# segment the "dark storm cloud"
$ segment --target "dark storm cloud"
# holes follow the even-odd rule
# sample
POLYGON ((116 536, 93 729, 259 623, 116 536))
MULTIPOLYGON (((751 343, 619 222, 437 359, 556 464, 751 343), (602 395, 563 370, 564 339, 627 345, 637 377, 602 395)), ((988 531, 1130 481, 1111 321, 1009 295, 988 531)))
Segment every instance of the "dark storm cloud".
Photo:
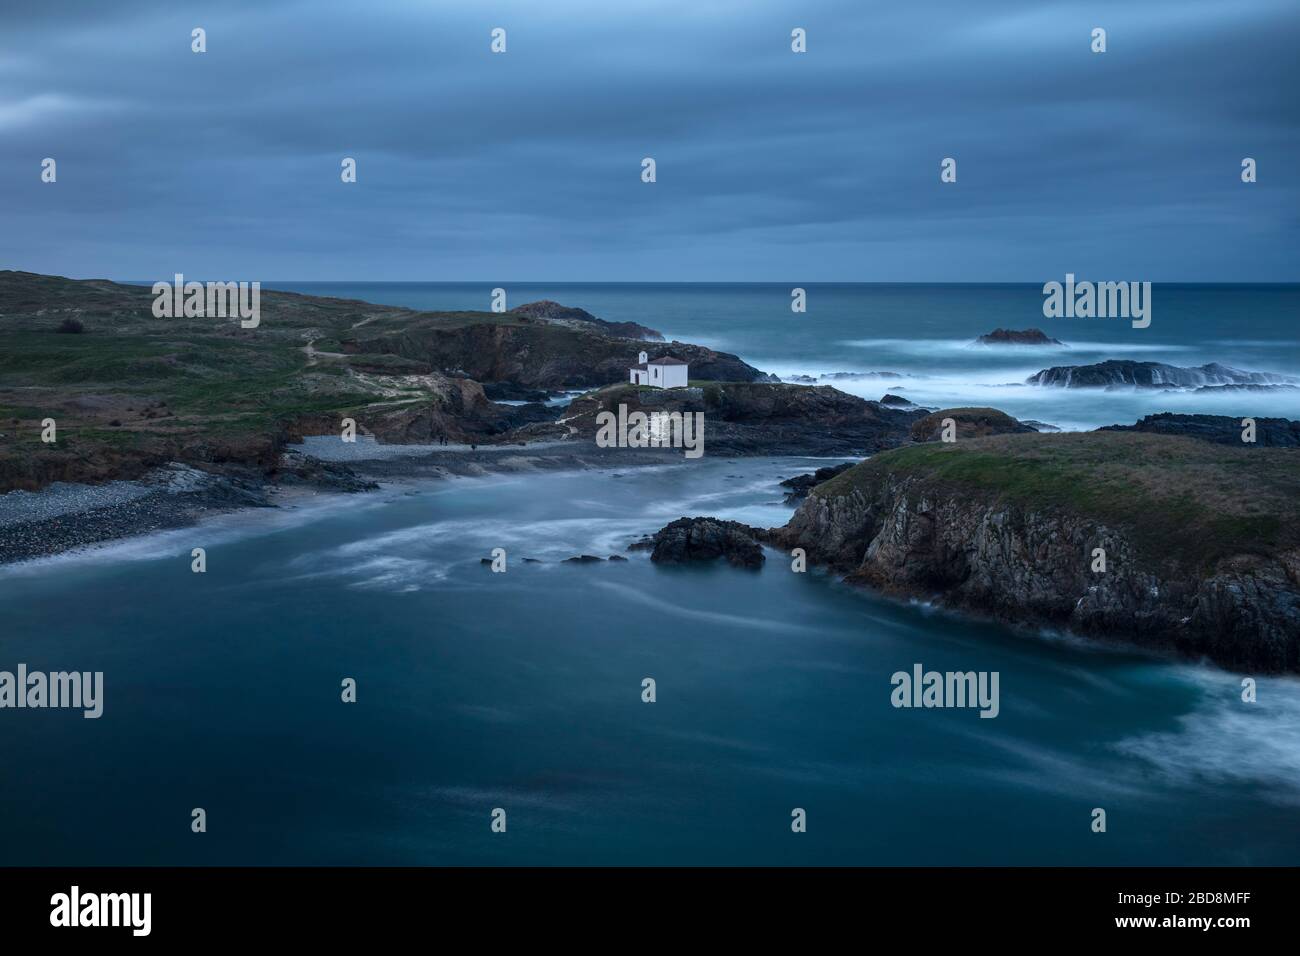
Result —
POLYGON ((0 168, 4 266, 68 274, 147 278, 174 273, 251 278, 1045 280, 1070 271, 1106 278, 1296 280, 1297 199, 1288 167, 1299 146, 1294 47, 1300 22, 1296 4, 1271 0, 1081 3, 939 1, 901 4, 692 2, 565 3, 132 2, 47 3, 7 13, 0 49, 0 168), (1261 182, 1247 187, 1238 180, 1241 157, 1259 160, 1261 182), (345 187, 337 177, 343 155, 359 160, 359 183, 345 187), (939 159, 958 158, 958 184, 939 183, 939 159), (489 54, 489 30, 508 29, 509 53, 489 54), (809 53, 789 52, 791 27, 808 28, 809 53), (38 182, 42 157, 59 160, 59 183, 38 182), (1093 26, 1109 30, 1109 52, 1088 51, 1093 26), (209 53, 189 52, 192 27, 207 28, 209 53), (659 182, 639 182, 641 157, 657 159, 659 182))

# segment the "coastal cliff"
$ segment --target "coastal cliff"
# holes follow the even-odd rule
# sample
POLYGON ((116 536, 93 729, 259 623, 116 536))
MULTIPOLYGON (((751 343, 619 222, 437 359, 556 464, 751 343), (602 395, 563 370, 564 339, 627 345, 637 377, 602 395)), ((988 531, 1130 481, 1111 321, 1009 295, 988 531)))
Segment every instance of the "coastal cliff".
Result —
POLYGON ((1063 435, 1009 435, 905 448, 875 456, 814 489, 786 526, 767 533, 767 540, 784 548, 802 547, 811 559, 846 575, 849 581, 1022 625, 1062 628, 1081 635, 1129 639, 1139 644, 1211 659, 1230 668, 1277 672, 1300 669, 1300 452, 1283 448, 1230 448, 1179 437, 1100 433, 1063 435), (1096 548, 1105 551, 1105 571, 1096 571, 1096 548))

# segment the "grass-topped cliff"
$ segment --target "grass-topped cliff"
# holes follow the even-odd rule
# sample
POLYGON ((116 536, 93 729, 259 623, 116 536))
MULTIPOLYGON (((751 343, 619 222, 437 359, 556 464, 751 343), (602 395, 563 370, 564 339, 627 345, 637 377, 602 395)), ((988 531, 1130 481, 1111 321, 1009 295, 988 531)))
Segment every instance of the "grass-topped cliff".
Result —
POLYGON ((1005 435, 951 443, 916 444, 876 456, 813 490, 814 495, 837 496, 853 487, 866 488, 876 485, 886 476, 914 478, 921 486, 1039 509, 1063 509, 1126 531, 1145 553, 1156 560, 1177 560, 1199 568, 1227 555, 1251 551, 1267 555, 1300 547, 1300 450, 1243 446, 1234 448, 1186 438, 1106 432, 1049 435, 1005 435))
POLYGON ((1300 449, 1221 445, 1182 437, 1113 432, 1062 434, 1015 434, 908 446, 880 454, 817 486, 787 526, 771 534, 780 545, 806 547, 809 555, 848 574, 851 579, 901 595, 924 597, 1020 623, 1066 627, 1084 634, 1121 635, 1191 653, 1208 655, 1229 666, 1279 670, 1300 670, 1300 449), (1096 548, 1105 552, 1105 569, 1096 565, 1096 548))

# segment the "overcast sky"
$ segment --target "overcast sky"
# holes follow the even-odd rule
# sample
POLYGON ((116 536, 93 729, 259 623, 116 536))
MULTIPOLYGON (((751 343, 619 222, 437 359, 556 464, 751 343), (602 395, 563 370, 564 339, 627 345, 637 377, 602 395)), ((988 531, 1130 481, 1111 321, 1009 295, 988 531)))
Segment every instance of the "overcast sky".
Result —
POLYGON ((81 277, 366 280, 1045 281, 1067 273, 1108 280, 1300 281, 1300 196, 1294 171, 1300 159, 1300 4, 1294 0, 952 0, 768 2, 761 0, 642 0, 486 2, 482 0, 116 0, 98 3, 0 1, 0 266, 81 277), (342 157, 358 160, 358 183, 340 182, 342 157), (807 29, 808 53, 790 52, 791 28, 807 29), (490 53, 491 28, 507 30, 507 53, 490 53), (1258 160, 1258 184, 1240 182, 1245 156, 1258 160), (940 183, 940 161, 957 159, 958 182, 940 183), (57 159, 57 184, 40 182, 42 158, 57 159), (206 28, 208 53, 191 53, 191 29, 206 28), (1108 53, 1092 54, 1090 31, 1108 30, 1108 53), (641 183, 641 159, 655 157, 658 182, 641 183))

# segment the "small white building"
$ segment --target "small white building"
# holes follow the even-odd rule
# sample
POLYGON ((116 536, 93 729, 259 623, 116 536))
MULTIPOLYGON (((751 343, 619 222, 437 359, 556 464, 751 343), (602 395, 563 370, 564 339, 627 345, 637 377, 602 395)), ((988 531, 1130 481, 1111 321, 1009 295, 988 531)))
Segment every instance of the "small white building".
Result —
POLYGON ((630 383, 638 385, 649 385, 662 388, 687 387, 688 382, 688 363, 671 357, 660 357, 651 361, 647 361, 647 352, 639 352, 638 365, 630 369, 630 383))

